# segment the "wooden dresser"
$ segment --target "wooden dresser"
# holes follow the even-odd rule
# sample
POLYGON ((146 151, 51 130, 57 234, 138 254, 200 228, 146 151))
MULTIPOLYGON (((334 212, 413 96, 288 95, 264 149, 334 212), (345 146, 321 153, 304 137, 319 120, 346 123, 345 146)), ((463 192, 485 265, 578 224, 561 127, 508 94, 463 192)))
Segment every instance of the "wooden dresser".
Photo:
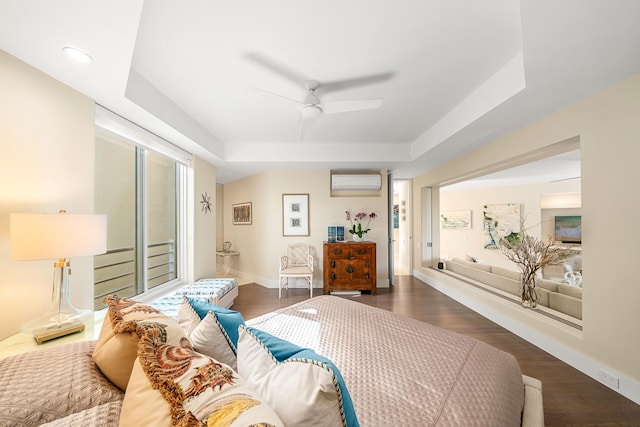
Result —
POLYGON ((340 242, 336 243, 324 243, 324 294, 328 294, 332 291, 349 290, 371 291, 374 296, 377 292, 376 283, 376 244, 372 242, 340 242))

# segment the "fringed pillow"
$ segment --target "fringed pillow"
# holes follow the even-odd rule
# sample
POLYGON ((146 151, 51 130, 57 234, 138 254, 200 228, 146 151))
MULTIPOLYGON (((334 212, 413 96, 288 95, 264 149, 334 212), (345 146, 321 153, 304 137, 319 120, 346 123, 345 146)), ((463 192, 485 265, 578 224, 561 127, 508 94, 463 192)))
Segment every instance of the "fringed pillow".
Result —
POLYGON ((168 317, 154 308, 130 299, 126 299, 115 296, 109 296, 104 299, 108 309, 93 355, 96 364, 107 378, 115 385, 122 390, 126 390, 133 364, 137 356, 138 341, 144 330, 152 327, 160 329, 160 339, 169 344, 178 344, 187 339, 185 332, 175 319, 168 317))
POLYGON ((172 426, 247 426, 251 425, 270 426, 284 426, 278 416, 258 395, 255 390, 244 381, 229 366, 196 352, 188 346, 175 346, 163 343, 156 339, 156 332, 150 329, 140 341, 138 351, 120 415, 120 426, 132 427, 143 426, 165 427, 172 426))

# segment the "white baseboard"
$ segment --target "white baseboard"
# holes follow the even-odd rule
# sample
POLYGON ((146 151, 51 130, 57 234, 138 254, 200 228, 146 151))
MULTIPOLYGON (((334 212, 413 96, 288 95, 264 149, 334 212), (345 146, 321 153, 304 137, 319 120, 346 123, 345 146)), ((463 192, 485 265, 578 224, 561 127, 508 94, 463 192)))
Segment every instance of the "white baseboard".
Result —
POLYGON ((506 315, 458 290, 451 287, 430 275, 429 276, 418 270, 414 270, 413 275, 428 285, 440 291, 469 308, 501 326, 585 374, 636 403, 640 405, 640 382, 626 375, 619 372, 614 368, 606 366, 587 355, 556 340, 510 316, 506 315), (601 369, 619 378, 619 388, 614 388, 599 378, 601 369))

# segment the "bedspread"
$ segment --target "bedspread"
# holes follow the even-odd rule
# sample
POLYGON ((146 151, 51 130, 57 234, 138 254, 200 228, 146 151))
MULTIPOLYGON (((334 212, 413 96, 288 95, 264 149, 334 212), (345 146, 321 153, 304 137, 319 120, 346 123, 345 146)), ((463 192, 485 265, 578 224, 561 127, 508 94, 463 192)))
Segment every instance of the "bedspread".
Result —
POLYGON ((303 347, 311 348, 332 360, 342 373, 362 426, 406 425, 437 426, 520 426, 524 397, 524 385, 519 365, 513 356, 478 340, 384 310, 334 296, 320 296, 248 321, 247 324, 303 347))

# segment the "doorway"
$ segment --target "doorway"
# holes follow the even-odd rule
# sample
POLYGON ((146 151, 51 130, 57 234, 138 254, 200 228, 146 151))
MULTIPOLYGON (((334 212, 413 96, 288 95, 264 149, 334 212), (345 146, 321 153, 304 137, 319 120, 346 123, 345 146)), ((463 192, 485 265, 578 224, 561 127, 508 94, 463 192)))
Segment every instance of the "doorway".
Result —
POLYGON ((411 180, 393 180, 393 197, 391 198, 392 208, 392 235, 391 237, 393 245, 392 251, 393 255, 393 274, 398 275, 410 275, 412 270, 411 265, 412 254, 411 217, 411 180))

